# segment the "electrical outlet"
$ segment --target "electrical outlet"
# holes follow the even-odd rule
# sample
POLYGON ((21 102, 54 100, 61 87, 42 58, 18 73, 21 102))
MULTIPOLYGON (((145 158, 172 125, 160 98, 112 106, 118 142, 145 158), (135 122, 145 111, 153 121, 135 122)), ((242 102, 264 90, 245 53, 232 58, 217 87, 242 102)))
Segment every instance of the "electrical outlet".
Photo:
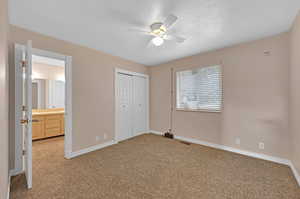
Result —
POLYGON ((103 136, 104 140, 107 139, 107 134, 105 132, 103 136))
POLYGON ((265 146, 263 142, 260 142, 259 145, 259 149, 264 150, 265 146))
POLYGON ((100 140, 100 136, 96 136, 96 141, 99 141, 100 140))
POLYGON ((265 50, 264 53, 265 56, 270 56, 271 54, 271 52, 267 50, 265 50))
POLYGON ((235 141, 236 144, 239 145, 240 145, 241 141, 240 138, 236 138, 235 141))

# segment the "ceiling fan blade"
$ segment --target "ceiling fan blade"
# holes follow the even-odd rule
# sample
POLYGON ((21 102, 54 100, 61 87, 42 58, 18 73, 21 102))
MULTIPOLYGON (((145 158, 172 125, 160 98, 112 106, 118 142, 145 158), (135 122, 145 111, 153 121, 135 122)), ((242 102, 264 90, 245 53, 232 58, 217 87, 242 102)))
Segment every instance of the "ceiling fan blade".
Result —
POLYGON ((164 39, 169 40, 174 40, 179 43, 183 43, 186 39, 183 37, 172 35, 165 35, 164 39))
POLYGON ((149 35, 150 33, 150 31, 139 29, 131 28, 127 29, 131 32, 141 33, 149 35))
POLYGON ((174 24, 177 20, 178 18, 174 15, 172 14, 168 16, 165 20, 163 24, 166 28, 168 28, 174 24))

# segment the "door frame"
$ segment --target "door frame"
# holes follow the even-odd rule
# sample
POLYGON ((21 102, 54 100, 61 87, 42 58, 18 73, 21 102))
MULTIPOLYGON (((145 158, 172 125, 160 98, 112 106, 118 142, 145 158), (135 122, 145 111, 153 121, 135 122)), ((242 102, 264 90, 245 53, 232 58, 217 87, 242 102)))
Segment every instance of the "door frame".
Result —
MULTIPOLYGON (((128 75, 144 77, 146 80, 146 114, 147 120, 146 118, 147 127, 147 131, 148 133, 150 129, 149 126, 149 121, 150 117, 149 112, 149 96, 150 98, 149 91, 150 91, 149 86, 149 75, 141 73, 130 71, 118 68, 115 68, 115 73, 114 77, 115 79, 114 84, 115 96, 114 94, 115 106, 115 116, 114 120, 115 126, 115 131, 114 140, 117 142, 119 142, 118 136, 119 132, 117 132, 118 126, 117 119, 119 114, 118 105, 118 91, 117 93, 118 87, 117 88, 118 83, 118 74, 124 74, 128 75)), ((132 137, 134 137, 133 135, 132 137)))
MULTIPOLYGON (((64 148, 64 156, 67 160, 71 158, 72 150, 72 57, 67 55, 60 54, 55 52, 33 48, 32 49, 32 55, 42 56, 57 59, 65 61, 65 80, 66 84, 65 91, 65 127, 64 148)), ((25 45, 15 43, 15 58, 14 56, 15 77, 15 120, 14 124, 15 128, 15 166, 11 173, 12 176, 23 172, 24 167, 23 166, 23 154, 22 156, 23 145, 22 140, 23 140, 22 129, 19 121, 21 117, 20 112, 22 104, 21 102, 22 98, 22 90, 20 82, 18 82, 20 78, 16 78, 21 74, 22 70, 20 64, 17 63, 16 57, 16 53, 21 50, 25 49, 25 45), (21 134, 22 136, 16 136, 21 134)))

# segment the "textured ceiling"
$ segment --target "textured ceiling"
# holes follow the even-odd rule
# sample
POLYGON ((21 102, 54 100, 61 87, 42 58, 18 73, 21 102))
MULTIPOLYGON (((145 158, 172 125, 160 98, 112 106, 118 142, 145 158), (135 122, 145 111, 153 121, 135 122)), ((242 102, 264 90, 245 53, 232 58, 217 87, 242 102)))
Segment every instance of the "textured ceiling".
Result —
POLYGON ((30 30, 82 45, 146 65, 154 65, 187 56, 239 43, 253 40, 280 33, 289 30, 300 5, 300 0, 175 0, 71 0, 10 0, 10 23, 30 30), (169 40, 159 47, 149 46, 148 42, 152 37, 127 30, 135 28, 147 29, 151 23, 164 20, 171 12, 179 18, 170 31, 188 39, 182 45, 169 40))

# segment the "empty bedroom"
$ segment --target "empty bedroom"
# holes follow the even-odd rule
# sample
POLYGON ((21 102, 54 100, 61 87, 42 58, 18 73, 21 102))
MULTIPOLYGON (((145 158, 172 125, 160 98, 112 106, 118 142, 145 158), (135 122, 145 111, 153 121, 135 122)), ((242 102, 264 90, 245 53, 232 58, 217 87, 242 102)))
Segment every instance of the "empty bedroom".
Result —
POLYGON ((300 199, 300 0, 255 0, 249 1, 229 0, 154 0, 150 1, 124 0, 92 0, 88 1, 44 0, 0 0, 0 7, 0 159, 0 199, 142 199, 300 199))

